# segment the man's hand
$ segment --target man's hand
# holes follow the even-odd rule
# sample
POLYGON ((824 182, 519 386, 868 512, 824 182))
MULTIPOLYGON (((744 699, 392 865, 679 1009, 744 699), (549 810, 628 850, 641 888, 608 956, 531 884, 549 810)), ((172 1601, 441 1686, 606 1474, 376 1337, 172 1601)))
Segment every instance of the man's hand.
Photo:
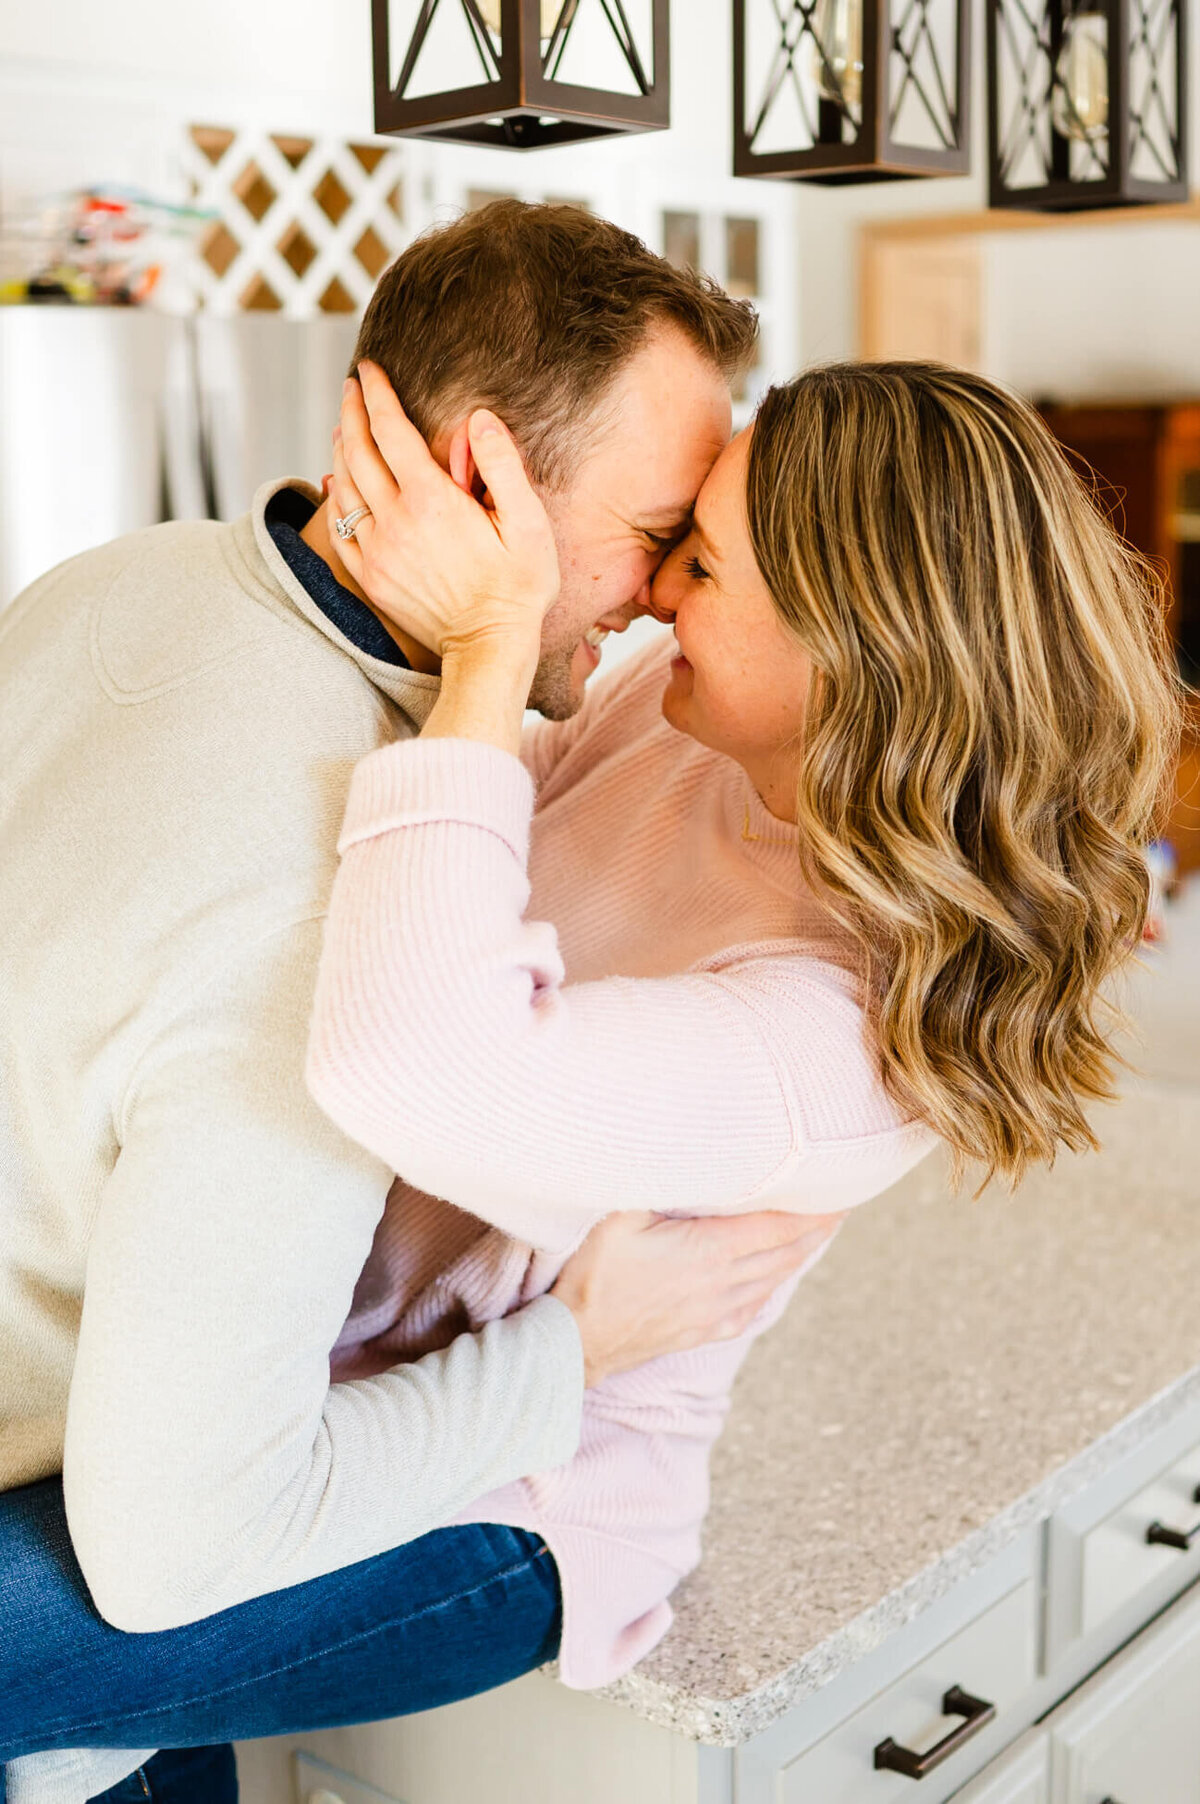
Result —
POLYGON ((819 1216, 765 1211, 738 1216, 673 1219, 645 1213, 614 1213, 600 1222, 564 1267, 551 1292, 573 1309, 583 1340, 586 1384, 590 1389, 608 1377, 663 1355, 742 1335, 783 1280, 818 1253, 840 1226, 842 1214, 819 1216))
POLYGON ((548 517, 526 475, 519 450, 504 424, 488 410, 476 410, 468 424, 470 454, 486 493, 486 504, 478 501, 434 460, 381 370, 364 361, 358 382, 346 382, 339 429, 335 437, 331 499, 340 517, 364 507, 370 512, 357 523, 354 538, 337 541, 338 556, 373 604, 425 648, 442 657, 483 645, 516 643, 536 654, 544 615, 558 594, 560 582, 556 548, 548 517))

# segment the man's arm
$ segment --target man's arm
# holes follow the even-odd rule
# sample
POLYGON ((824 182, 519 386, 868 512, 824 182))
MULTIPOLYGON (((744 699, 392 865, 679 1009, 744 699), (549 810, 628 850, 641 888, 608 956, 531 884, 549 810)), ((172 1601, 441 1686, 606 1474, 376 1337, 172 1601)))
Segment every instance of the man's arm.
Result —
POLYGON ((569 1460, 577 1444, 583 1388, 580 1336, 568 1307, 551 1297, 417 1362, 356 1383, 329 1385, 328 1353, 346 1316, 384 1201, 390 1174, 330 1125, 305 1092, 302 1067, 322 924, 305 921, 246 951, 145 1051, 116 1126, 122 1149, 101 1201, 89 1252, 78 1355, 70 1394, 64 1468, 67 1513, 77 1555, 100 1612, 118 1628, 147 1631, 173 1627, 379 1553, 438 1526, 484 1489, 569 1460))

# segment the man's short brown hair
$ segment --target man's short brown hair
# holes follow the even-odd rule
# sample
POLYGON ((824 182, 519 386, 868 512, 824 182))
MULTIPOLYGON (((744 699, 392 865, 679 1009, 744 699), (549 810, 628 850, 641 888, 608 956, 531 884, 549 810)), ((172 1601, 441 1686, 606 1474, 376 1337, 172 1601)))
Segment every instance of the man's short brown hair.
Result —
POLYGON ((517 438, 534 481, 561 487, 573 474, 573 462, 610 384, 656 325, 675 326, 728 380, 747 364, 757 335, 757 318, 749 302, 732 300, 713 280, 657 257, 634 235, 579 208, 499 200, 421 236, 382 274, 361 326, 353 363, 369 358, 384 370, 413 422, 427 438, 476 406, 487 406, 502 418, 517 438))

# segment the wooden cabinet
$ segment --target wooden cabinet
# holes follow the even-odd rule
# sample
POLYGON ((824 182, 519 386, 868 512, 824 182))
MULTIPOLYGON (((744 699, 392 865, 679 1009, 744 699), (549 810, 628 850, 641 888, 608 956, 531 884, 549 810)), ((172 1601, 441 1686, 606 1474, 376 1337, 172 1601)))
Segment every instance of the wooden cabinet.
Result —
POLYGON ((1161 565, 1170 583, 1169 621, 1179 647, 1184 675, 1193 683, 1200 677, 1200 403, 1153 406, 1043 406, 1040 411, 1057 438, 1086 470, 1100 477, 1100 499, 1130 543, 1161 565))
MULTIPOLYGON (((1193 688, 1200 682, 1200 402, 1154 406, 1043 406, 1041 411, 1048 425, 1085 473, 1094 472, 1100 483, 1100 499, 1130 543, 1158 564, 1168 580, 1168 622, 1177 647, 1181 674, 1193 688)), ((1175 800, 1168 831, 1183 870, 1200 869, 1200 700, 1198 696, 1180 763, 1175 800)))

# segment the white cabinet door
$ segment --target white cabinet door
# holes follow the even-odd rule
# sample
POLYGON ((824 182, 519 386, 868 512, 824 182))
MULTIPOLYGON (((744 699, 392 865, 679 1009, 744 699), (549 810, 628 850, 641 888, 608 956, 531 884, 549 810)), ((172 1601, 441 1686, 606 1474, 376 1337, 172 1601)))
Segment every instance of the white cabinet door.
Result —
POLYGON ((1195 1588, 1103 1667, 1085 1686, 1046 1720, 1051 1739, 1053 1804, 1200 1804, 1200 1589, 1195 1588))
POLYGON ((1046 1730, 1039 1728, 1032 1731, 1006 1753, 990 1763, 976 1779, 954 1795, 948 1804, 1049 1804, 1049 1739, 1046 1730))

